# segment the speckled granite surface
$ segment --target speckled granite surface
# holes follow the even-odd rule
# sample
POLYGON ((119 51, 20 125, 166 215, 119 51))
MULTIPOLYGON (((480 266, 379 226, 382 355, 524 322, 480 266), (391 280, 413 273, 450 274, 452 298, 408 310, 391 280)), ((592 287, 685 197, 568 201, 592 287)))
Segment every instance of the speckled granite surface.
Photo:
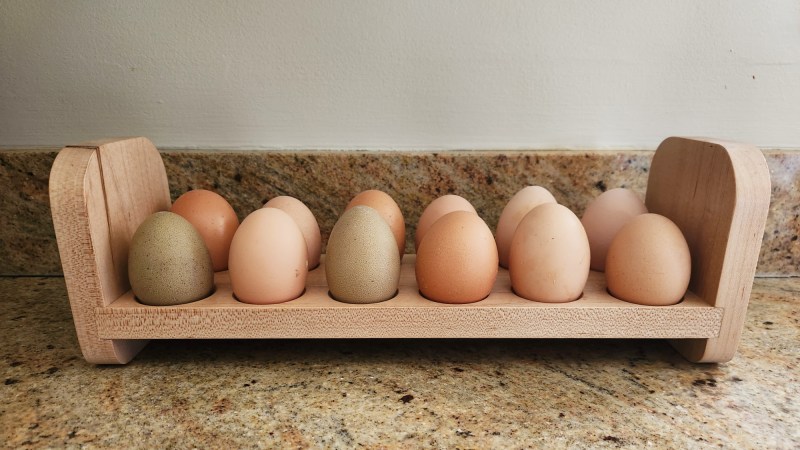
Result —
MULTIPOLYGON (((471 201, 493 230, 505 203, 519 189, 532 183, 549 188, 558 200, 580 215, 588 202, 604 190, 616 187, 630 187, 644 193, 652 151, 603 151, 413 152, 367 152, 335 151, 305 152, 227 152, 170 150, 162 152, 173 198, 192 188, 212 189, 229 199, 241 218, 276 195, 291 195, 305 201, 318 218, 325 242, 335 220, 351 197, 365 189, 378 188, 393 196, 405 214, 408 235, 406 252, 413 252, 413 235, 418 217, 429 201, 445 193, 457 193, 471 201)), ((0 213, 0 274, 58 274, 60 268, 49 209, 46 183, 56 150, 5 151, 0 151, 0 189, 3 193, 0 213)), ((800 151, 765 151, 772 175, 773 195, 758 270, 761 275, 800 275, 800 151)))
POLYGON ((697 365, 686 362, 664 342, 636 340, 435 340, 427 341, 375 340, 153 341, 129 366, 101 367, 86 364, 80 356, 62 278, 0 278, 0 366, 4 383, 0 388, 0 446, 15 448, 107 447, 120 448, 363 447, 372 448, 516 448, 533 447, 566 448, 797 448, 800 444, 800 346, 800 279, 757 279, 738 355, 725 365, 697 365))

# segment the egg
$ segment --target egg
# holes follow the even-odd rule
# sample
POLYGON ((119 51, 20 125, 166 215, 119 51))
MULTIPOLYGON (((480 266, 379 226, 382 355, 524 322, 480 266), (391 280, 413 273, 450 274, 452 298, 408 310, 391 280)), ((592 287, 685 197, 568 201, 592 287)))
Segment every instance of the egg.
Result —
POLYGON ((418 221, 415 236, 415 250, 418 250, 421 242, 428 230, 438 219, 451 212, 458 211, 468 211, 477 214, 476 210, 469 201, 457 195, 449 194, 440 197, 432 201, 424 210, 418 221))
POLYGON ((688 287, 691 275, 691 257, 688 245, 679 227, 665 216, 649 213, 636 216, 622 228, 613 240, 608 251, 606 263, 606 279, 609 291, 614 297, 633 303, 656 306, 676 304, 681 301, 688 287))
POLYGON ((564 206, 554 203, 545 203, 534 208, 522 219, 515 232, 512 240, 509 259, 509 273, 513 289, 517 295, 530 300, 553 303, 573 301, 581 296, 589 275, 590 249, 588 239, 580 221, 574 213, 564 206))
POLYGON ((415 269, 416 278, 421 294, 431 300, 444 303, 468 303, 480 301, 490 294, 498 274, 498 257, 496 244, 491 231, 484 221, 474 212, 454 211, 445 215, 431 225, 421 242, 417 254, 415 269))
POLYGON ((229 274, 233 293, 240 302, 255 304, 270 304, 288 301, 298 297, 303 293, 308 270, 307 244, 300 229, 290 215, 278 208, 263 208, 253 212, 243 220, 232 240, 229 261, 229 274))
POLYGON ((187 192, 180 196, 172 206, 171 211, 181 216, 187 220, 197 229, 210 253, 214 271, 221 271, 227 269, 229 251, 232 238, 239 224, 235 211, 223 197, 211 191, 199 189, 187 192))
POLYGON ((263 207, 280 209, 290 215, 300 229, 306 242, 308 258, 308 266, 309 270, 316 268, 320 264, 321 250, 321 232, 317 221, 314 215, 308 207, 301 201, 293 197, 287 196, 278 196, 268 201, 263 207))
POLYGON ((345 211, 355 206, 361 205, 370 207, 377 211, 390 227, 396 241, 399 253, 402 256, 405 250, 405 224, 403 215, 401 210, 391 196, 379 190, 368 190, 360 193, 351 200, 346 207, 345 211))
POLYGON ((545 188, 538 186, 529 186, 522 189, 515 194, 506 205, 503 210, 499 219, 496 231, 496 239, 499 257, 499 262, 501 267, 508 268, 510 248, 514 233, 518 225, 525 215, 536 206, 545 203, 557 203, 552 194, 545 188))
POLYGON ((390 227, 377 211, 370 207, 358 205, 346 210, 335 224, 328 241, 325 264, 325 271, 330 294, 336 300, 348 303, 375 303, 391 299, 398 291, 400 272, 400 255, 397 250, 397 243, 390 227))
POLYGON ((604 192, 589 203, 581 219, 589 240, 591 252, 591 262, 590 266, 592 270, 604 271, 607 252, 612 240, 623 226, 636 216, 649 212, 637 193, 631 190, 623 188, 616 188, 604 192))
POLYGON ((139 302, 148 305, 164 306, 182 304, 198 300, 210 295, 214 288, 214 272, 210 254, 197 230, 185 218, 170 212, 157 212, 148 217, 137 229, 130 243, 128 261, 128 275, 132 290, 139 302))

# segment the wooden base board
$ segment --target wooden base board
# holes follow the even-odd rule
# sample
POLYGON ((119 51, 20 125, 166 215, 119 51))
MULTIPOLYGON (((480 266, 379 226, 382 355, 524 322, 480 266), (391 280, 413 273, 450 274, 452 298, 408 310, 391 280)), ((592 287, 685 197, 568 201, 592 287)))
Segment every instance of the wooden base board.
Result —
POLYGON ((501 269, 490 297, 476 303, 461 305, 448 305, 427 300, 419 294, 414 272, 415 255, 405 255, 402 265, 399 292, 393 299, 373 304, 347 304, 332 299, 328 294, 323 263, 309 274, 306 291, 297 299, 276 305, 252 305, 237 301, 232 293, 228 272, 218 272, 215 277, 216 287, 214 294, 197 302, 177 306, 161 307, 141 305, 129 291, 110 305, 96 310, 99 336, 106 339, 171 338, 677 338, 710 338, 718 335, 723 310, 708 305, 690 291, 678 305, 657 307, 637 305, 616 299, 607 292, 603 273, 592 272, 582 298, 573 302, 554 304, 530 301, 516 296, 512 291, 508 271, 501 269))

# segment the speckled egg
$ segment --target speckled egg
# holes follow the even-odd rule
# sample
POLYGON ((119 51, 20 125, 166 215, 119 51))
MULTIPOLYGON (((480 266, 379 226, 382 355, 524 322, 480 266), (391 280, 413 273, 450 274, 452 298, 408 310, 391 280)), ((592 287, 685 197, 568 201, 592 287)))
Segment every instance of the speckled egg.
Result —
POLYGON ((375 209, 365 206, 354 206, 343 213, 334 226, 328 241, 325 263, 325 271, 330 294, 334 299, 347 303, 374 303, 387 300, 393 297, 398 290, 400 271, 400 259, 395 238, 389 226, 375 209))
POLYGON ((198 300, 210 295, 214 288, 214 272, 211 258, 200 234, 185 218, 170 212, 157 212, 146 219, 137 229, 130 243, 128 261, 128 275, 132 290, 138 300, 145 305, 164 306, 182 304, 198 300))

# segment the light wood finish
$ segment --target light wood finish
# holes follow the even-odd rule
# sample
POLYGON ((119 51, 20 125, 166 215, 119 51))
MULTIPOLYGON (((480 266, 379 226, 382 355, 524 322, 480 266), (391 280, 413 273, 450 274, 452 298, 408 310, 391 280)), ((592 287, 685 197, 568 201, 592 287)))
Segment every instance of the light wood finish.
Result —
POLYGON ((569 303, 551 304, 528 301, 513 294, 507 270, 501 269, 491 295, 480 302, 466 305, 452 305, 433 302, 420 296, 414 274, 415 255, 405 255, 402 266, 400 286, 397 296, 387 301, 374 304, 347 304, 329 298, 324 276, 324 257, 321 266, 310 273, 305 293, 294 301, 273 305, 253 305, 240 303, 233 297, 227 272, 216 273, 216 291, 209 298, 185 305, 153 308, 139 304, 130 291, 108 307, 97 309, 99 334, 105 338, 428 338, 628 338, 712 337, 717 335, 722 315, 721 309, 711 307, 691 293, 678 305, 667 307, 646 307, 617 300, 607 293, 604 276, 593 271, 582 299, 569 303))
POLYGON ((57 156, 50 174, 50 197, 53 220, 67 289, 78 338, 84 358, 91 363, 106 364, 124 364, 131 360, 146 343, 146 341, 113 341, 98 337, 96 308, 104 308, 128 289, 127 280, 123 285, 115 273, 99 162, 96 149, 86 148, 65 148, 57 156))
POLYGON ((646 201, 649 211, 667 216, 677 224, 689 243, 692 257, 692 276, 689 288, 711 305, 722 308, 724 312, 719 337, 699 340, 673 340, 672 345, 689 360, 697 362, 724 362, 730 360, 735 353, 744 323, 768 210, 771 190, 769 172, 764 156, 758 148, 742 144, 708 139, 668 138, 659 146, 651 166, 646 201))
POLYGON ((278 305, 251 305, 238 302, 233 296, 227 272, 216 273, 216 291, 208 298, 185 305, 161 307, 140 305, 128 290, 121 259, 136 228, 151 211, 169 208, 168 189, 160 157, 150 142, 140 138, 98 143, 97 147, 67 148, 58 156, 51 179, 54 220, 76 326, 84 354, 90 362, 125 363, 142 344, 134 339, 171 338, 456 338, 491 337, 566 338, 670 338, 691 361, 725 361, 735 350, 749 294, 769 197, 769 178, 759 151, 749 146, 675 138, 666 140, 654 157, 647 197, 649 209, 671 218, 686 232, 696 265, 689 294, 676 306, 652 307, 626 303, 608 295, 603 274, 592 271, 582 299, 562 305, 539 303, 518 298, 511 290, 508 272, 502 269, 488 299, 469 305, 444 305, 420 297, 414 275, 414 255, 404 255, 398 296, 386 302, 366 305, 343 304, 328 297, 323 265, 309 274, 305 293, 298 299, 278 305))
POLYGON ((96 150, 100 164, 106 209, 115 213, 108 215, 109 236, 111 244, 114 273, 120 286, 124 286, 123 292, 130 289, 127 271, 129 244, 137 228, 147 217, 155 212, 169 210, 171 206, 167 177, 163 162, 157 149, 148 139, 142 137, 102 140, 81 144, 80 147, 96 150))

